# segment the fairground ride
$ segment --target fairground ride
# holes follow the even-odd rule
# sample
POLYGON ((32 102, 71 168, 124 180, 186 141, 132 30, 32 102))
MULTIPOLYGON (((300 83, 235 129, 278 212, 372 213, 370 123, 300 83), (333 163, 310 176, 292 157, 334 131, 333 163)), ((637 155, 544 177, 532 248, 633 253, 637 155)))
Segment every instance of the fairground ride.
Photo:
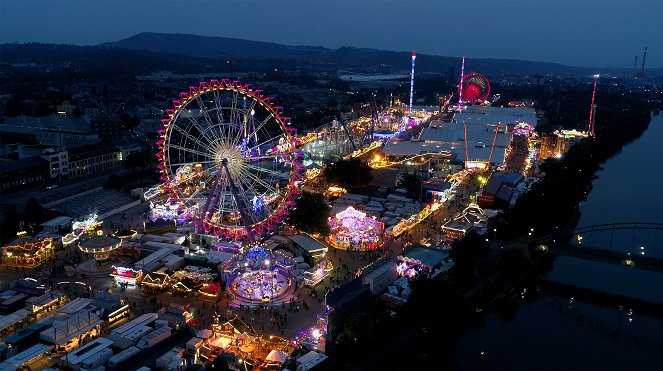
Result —
POLYGON ((294 132, 287 117, 282 116, 282 108, 272 104, 271 99, 263 96, 261 92, 239 82, 224 80, 201 83, 180 94, 179 99, 173 101, 175 108, 167 110, 168 118, 162 120, 164 127, 160 132, 158 159, 165 192, 170 200, 177 200, 190 209, 198 233, 210 234, 238 240, 247 239, 253 243, 265 234, 275 230, 294 203, 294 198, 298 191, 298 184, 302 179, 301 155, 295 150, 294 132))

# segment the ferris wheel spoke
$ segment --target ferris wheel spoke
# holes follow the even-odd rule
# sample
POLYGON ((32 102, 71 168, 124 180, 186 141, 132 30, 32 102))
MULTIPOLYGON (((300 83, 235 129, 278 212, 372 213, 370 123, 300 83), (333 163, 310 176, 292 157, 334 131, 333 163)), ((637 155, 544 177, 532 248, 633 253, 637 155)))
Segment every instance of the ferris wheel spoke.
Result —
POLYGON ((256 166, 251 164, 247 164, 246 167, 260 172, 284 179, 290 179, 290 174, 277 171, 270 169, 263 168, 259 166, 256 166))
MULTIPOLYGON (((260 122, 257 127, 255 127, 252 131, 248 136, 248 137, 252 137, 253 136, 257 138, 259 132, 270 120, 272 116, 270 115, 260 122)), ((236 140, 240 140, 242 138, 236 138, 236 140)))
POLYGON ((220 142, 223 141, 221 137, 217 136, 217 135, 214 129, 216 126, 212 121, 211 117, 209 115, 209 110, 202 100, 201 96, 199 94, 196 98, 197 103, 201 109, 201 112, 204 119, 208 126, 207 131, 209 131, 214 138, 216 142, 220 142))
POLYGON ((278 143, 279 139, 281 136, 282 135, 277 135, 277 136, 270 138, 252 147, 247 148, 247 152, 249 152, 249 153, 256 149, 260 149, 263 145, 270 143, 278 143))
MULTIPOLYGON (((267 205, 270 205, 264 202, 265 193, 261 193, 255 192, 255 188, 252 187, 254 186, 250 186, 254 191, 253 196, 257 198, 261 198, 263 200, 262 205, 262 207, 266 209, 268 215, 270 215, 275 211, 267 205)), ((253 208, 253 204, 251 201, 250 204, 251 213, 255 215, 254 220, 255 218, 255 223, 258 223, 265 219, 264 218, 259 216, 253 208)))
POLYGON ((215 161, 211 160, 209 161, 202 161, 184 162, 180 163, 170 164, 169 165, 171 168, 183 166, 193 166, 199 164, 218 164, 218 161, 215 161))
POLYGON ((200 143, 200 138, 194 137, 191 133, 187 131, 183 128, 178 125, 174 125, 172 130, 175 130, 191 141, 200 145, 202 145, 201 141, 200 143))
POLYGON ((209 154, 200 151, 174 144, 169 144, 170 149, 176 149, 181 151, 190 153, 194 154, 210 159, 212 159, 209 154))
MULTIPOLYGON (((219 216, 221 223, 219 224, 223 224, 223 219, 225 207, 225 204, 228 197, 228 192, 226 192, 227 186, 228 185, 224 184, 222 189, 222 193, 220 198, 219 199, 219 203, 218 208, 219 212, 219 216)), ((232 198, 232 195, 229 196, 232 198)))
POLYGON ((223 129, 224 137, 226 138, 226 142, 229 142, 229 140, 232 136, 231 132, 232 124, 224 121, 223 110, 228 108, 223 107, 221 103, 219 92, 215 89, 214 94, 215 108, 218 122, 222 131, 223 129), (230 127, 228 129, 224 129, 225 125, 230 127))
POLYGON ((270 185, 263 180, 259 177, 251 173, 250 171, 243 169, 243 174, 247 177, 252 179, 259 184, 264 187, 267 191, 271 192, 278 193, 278 191, 274 186, 270 185))
MULTIPOLYGON (((240 135, 240 139, 242 143, 242 148, 245 149, 250 142, 250 140, 253 135, 252 129, 255 128, 255 124, 254 117, 255 113, 254 109, 256 101, 252 99, 250 107, 244 107, 243 114, 242 127, 240 135)), ((256 140, 257 142, 257 135, 256 140)))
POLYGON ((241 192, 237 192, 241 200, 237 200, 244 204, 244 209, 252 220, 251 224, 255 224, 259 222, 258 216, 254 213, 253 209, 253 205, 251 201, 247 197, 247 193, 251 192, 255 197, 256 193, 255 190, 252 186, 248 186, 244 183, 246 180, 245 178, 239 177, 239 182, 235 184, 241 192))
POLYGON ((210 144, 214 143, 214 138, 209 137, 206 133, 208 131, 201 127, 201 126, 199 121, 191 117, 188 117, 189 122, 194 126, 195 126, 199 133, 206 139, 208 144, 210 144))
POLYGON ((235 125, 236 123, 237 107, 238 91, 234 90, 232 92, 231 108, 230 115, 230 123, 231 125, 235 125))

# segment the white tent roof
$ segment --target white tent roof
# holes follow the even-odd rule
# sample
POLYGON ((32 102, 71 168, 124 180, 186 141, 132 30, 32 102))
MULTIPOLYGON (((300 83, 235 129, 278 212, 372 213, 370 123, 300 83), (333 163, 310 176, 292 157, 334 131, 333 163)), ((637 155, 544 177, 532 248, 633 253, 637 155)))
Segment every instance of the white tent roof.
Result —
POLYGON ((281 363, 284 363, 287 358, 288 358, 288 354, 282 351, 278 350, 272 350, 265 359, 265 361, 269 361, 281 363))

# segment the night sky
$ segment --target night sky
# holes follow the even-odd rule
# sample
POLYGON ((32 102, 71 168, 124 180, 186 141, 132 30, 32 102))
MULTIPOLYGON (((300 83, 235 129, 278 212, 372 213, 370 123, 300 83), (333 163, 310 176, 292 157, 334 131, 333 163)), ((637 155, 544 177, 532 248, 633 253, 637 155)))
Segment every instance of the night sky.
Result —
POLYGON ((284 1, 273 0, 261 1, 190 0, 170 1, 144 0, 47 0, 0 0, 0 42, 31 42, 64 43, 86 45, 118 40, 145 31, 233 37, 295 45, 320 45, 334 48, 342 46, 366 47, 453 56, 518 59, 556 62, 575 66, 620 67, 632 68, 635 54, 641 62, 643 48, 648 45, 647 67, 663 67, 663 1, 615 0, 446 1, 378 1, 360 0, 328 1, 318 0, 284 1))

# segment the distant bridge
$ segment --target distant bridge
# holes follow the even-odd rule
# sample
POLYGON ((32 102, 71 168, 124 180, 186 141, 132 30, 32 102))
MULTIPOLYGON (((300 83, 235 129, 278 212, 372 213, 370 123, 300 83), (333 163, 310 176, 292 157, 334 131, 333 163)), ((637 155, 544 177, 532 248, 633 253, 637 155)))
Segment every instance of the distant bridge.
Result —
POLYGON ((656 289, 646 289, 650 284, 659 285, 663 271, 663 250, 657 251, 659 231, 663 231, 663 223, 636 222, 638 223, 616 223, 587 226, 558 232, 530 241, 530 250, 557 255, 562 255, 625 267, 614 269, 604 269, 597 265, 571 265, 571 271, 568 264, 572 260, 566 260, 566 268, 555 268, 541 280, 542 285, 551 292, 557 292, 563 296, 578 295, 588 299, 612 305, 626 305, 644 312, 659 315, 663 306, 663 296, 656 289), (643 235, 652 236, 654 241, 644 243, 642 239, 643 235), (649 271, 657 274, 632 271, 628 268, 649 271), (639 285, 643 285, 642 291, 634 288, 639 285), (562 269, 562 273, 555 274, 556 269, 562 269), (612 249, 615 242, 620 249, 612 249), (636 234, 641 233, 636 242, 636 234), (601 275, 610 271, 608 276, 601 275), (583 267, 588 268, 583 273, 583 267))
POLYGON ((615 231, 632 231, 630 247, 634 246, 637 231, 652 231, 656 240, 653 247, 655 251, 658 244, 658 231, 663 232, 663 223, 635 222, 621 222, 586 226, 553 233, 530 241, 530 248, 535 250, 599 261, 620 265, 625 265, 658 272, 663 272, 663 252, 658 256, 647 255, 646 251, 651 252, 652 248, 628 252, 612 249, 615 238, 615 231), (594 235, 599 233, 604 235, 609 234, 610 240, 607 247, 602 239, 600 246, 592 245, 594 235))

